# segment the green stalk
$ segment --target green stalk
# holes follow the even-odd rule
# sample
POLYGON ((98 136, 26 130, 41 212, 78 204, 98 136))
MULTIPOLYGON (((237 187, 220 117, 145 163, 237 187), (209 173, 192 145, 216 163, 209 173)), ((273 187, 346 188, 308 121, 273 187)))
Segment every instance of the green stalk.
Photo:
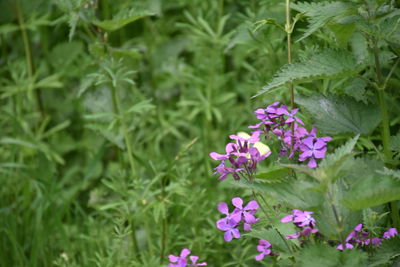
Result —
MULTIPOLYGON (((113 106, 114 111, 119 118, 123 132, 125 143, 125 145, 127 148, 128 155, 131 171, 133 175, 135 172, 135 166, 132 154, 131 145, 128 132, 123 114, 121 114, 121 107, 117 91, 115 87, 111 83, 111 90, 113 106)), ((131 234, 133 249, 134 249, 134 253, 140 257, 140 253, 137 240, 136 233, 136 227, 133 216, 132 216, 129 221, 131 228, 132 234, 131 234)))
MULTIPOLYGON (((373 46, 373 50, 375 62, 376 77, 377 85, 377 91, 379 103, 381 114, 382 123, 381 128, 382 142, 384 154, 388 165, 390 165, 390 163, 393 159, 393 155, 391 151, 389 146, 390 142, 390 128, 389 115, 387 107, 385 90, 386 84, 383 78, 381 66, 379 56, 379 51, 377 41, 374 37, 372 40, 373 46)), ((393 200, 390 204, 390 213, 393 224, 398 230, 400 227, 400 220, 398 202, 393 200)))
MULTIPOLYGON (((25 23, 21 9, 20 2, 21 1, 17 0, 15 4, 16 15, 21 32, 24 47, 25 55, 29 78, 33 77, 35 73, 35 68, 33 62, 32 51, 25 23)), ((44 111, 41 97, 41 93, 40 89, 35 89, 36 95, 36 100, 39 111, 43 116, 44 111)))
MULTIPOLYGON (((291 17, 290 4, 290 0, 286 0, 286 21, 285 28, 287 35, 287 47, 288 63, 291 64, 292 62, 292 45, 291 38, 292 30, 291 17)), ((290 98, 291 108, 293 109, 295 105, 294 100, 294 90, 293 81, 289 83, 290 98)), ((294 124, 292 122, 292 129, 294 124)))
POLYGON ((119 117, 124 137, 125 145, 127 149, 130 166, 133 175, 135 172, 135 165, 132 152, 132 148, 130 140, 129 135, 128 129, 127 129, 124 116, 121 114, 121 110, 120 103, 117 91, 115 87, 111 86, 113 106, 114 111, 117 115, 119 117))
MULTIPOLYGON (((292 64, 292 45, 291 36, 292 32, 291 15, 290 4, 290 0, 286 0, 286 20, 285 29, 287 36, 287 48, 288 64, 292 64)), ((288 86, 289 88, 291 109, 295 109, 294 96, 294 87, 293 82, 289 82, 288 86)), ((291 150, 293 150, 294 144, 294 120, 291 124, 291 136, 292 134, 291 141, 291 150)))

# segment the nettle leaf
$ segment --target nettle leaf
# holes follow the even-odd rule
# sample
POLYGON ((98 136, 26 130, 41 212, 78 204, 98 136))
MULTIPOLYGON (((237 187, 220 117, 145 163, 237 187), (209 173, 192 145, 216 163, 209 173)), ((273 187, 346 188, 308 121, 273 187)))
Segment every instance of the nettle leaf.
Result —
POLYGON ((133 9, 123 10, 114 16, 111 20, 95 21, 93 23, 107 31, 114 31, 119 29, 130 23, 142 18, 155 15, 155 13, 150 11, 146 9, 142 9, 142 10, 135 8, 131 8, 133 9))
POLYGON ((400 179, 400 170, 396 170, 384 168, 385 169, 377 171, 377 173, 384 175, 393 177, 399 179, 400 179))
POLYGON ((381 245, 377 251, 371 259, 369 264, 367 265, 371 267, 377 266, 381 266, 385 264, 390 264, 395 257, 400 257, 400 240, 399 236, 394 238, 388 239, 384 239, 381 245))
POLYGON ((326 97, 321 95, 316 95, 309 97, 303 97, 299 96, 296 98, 296 102, 308 110, 313 116, 317 127, 323 132, 329 134, 349 133, 360 134, 366 134, 372 132, 377 127, 381 120, 380 111, 378 107, 361 103, 348 98, 344 98, 331 95, 326 97))
POLYGON ((319 54, 313 56, 307 60, 301 62, 289 64, 282 67, 270 82, 259 91, 256 96, 260 95, 266 92, 284 85, 289 82, 300 83, 320 79, 327 79, 345 77, 353 76, 361 71, 365 66, 361 64, 358 64, 350 52, 346 51, 337 51, 328 49, 319 54))
POLYGON ((324 26, 329 23, 334 22, 354 14, 356 14, 356 11, 351 4, 343 2, 314 2, 312 3, 305 2, 301 3, 293 3, 292 8, 302 13, 309 18, 309 24, 308 28, 302 37, 298 41, 302 40, 324 26))
POLYGON ((345 192, 342 202, 346 207, 352 210, 358 210, 379 205, 392 201, 399 200, 400 198, 400 181, 392 178, 388 176, 382 175, 371 174, 370 176, 361 179, 352 185, 349 191, 345 192))
POLYGON ((322 169, 324 173, 329 180, 333 180, 337 177, 339 172, 346 161, 351 157, 352 157, 352 152, 357 142, 359 136, 357 134, 357 136, 348 141, 347 143, 340 147, 336 149, 334 153, 327 154, 327 155, 322 161, 319 166, 319 169, 322 169))
POLYGON ((340 47, 344 49, 347 48, 347 44, 355 29, 355 25, 353 24, 334 24, 329 26, 329 29, 334 33, 336 41, 339 46, 340 47))
POLYGON ((282 182, 270 183, 266 183, 260 180, 257 180, 253 182, 249 182, 241 180, 232 182, 235 186, 243 187, 254 190, 267 195, 277 200, 285 203, 291 207, 295 208, 306 209, 312 209, 322 204, 323 200, 322 194, 321 194, 315 190, 316 184, 305 180, 295 180, 286 180, 282 182))
POLYGON ((368 98, 366 89, 367 85, 367 82, 360 78, 355 78, 350 82, 348 86, 346 86, 343 90, 346 95, 353 97, 356 101, 360 101, 364 103, 364 104, 368 104, 368 98))
POLYGON ((365 262, 367 258, 367 254, 359 250, 348 250, 340 251, 333 247, 323 244, 316 244, 305 248, 301 250, 299 257, 299 266, 310 267, 318 267, 322 266, 326 267, 333 266, 331 267, 342 266, 365 266, 365 262))
POLYGON ((285 178, 290 175, 290 171, 287 167, 275 166, 271 168, 270 168, 266 171, 259 173, 255 175, 256 178, 268 181, 279 181, 285 178))
POLYGON ((397 135, 393 136, 390 137, 390 149, 395 152, 400 153, 400 131, 397 135))

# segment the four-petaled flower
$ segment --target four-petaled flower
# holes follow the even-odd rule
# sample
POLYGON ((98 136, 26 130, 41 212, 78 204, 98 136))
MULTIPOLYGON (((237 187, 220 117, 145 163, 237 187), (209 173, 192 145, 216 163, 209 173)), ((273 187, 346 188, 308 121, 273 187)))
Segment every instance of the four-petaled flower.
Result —
POLYGON ((257 250, 261 253, 255 257, 256 261, 260 261, 264 259, 265 255, 271 255, 272 252, 270 248, 271 246, 271 245, 268 241, 264 240, 259 240, 259 245, 258 243, 257 250))
POLYGON ((187 258, 187 257, 191 252, 189 249, 185 248, 183 248, 179 256, 172 255, 169 255, 169 259, 171 263, 167 266, 170 267, 177 267, 196 266, 207 266, 207 262, 197 263, 199 257, 197 256, 191 256, 189 257, 191 262, 190 264, 188 263, 187 258))
POLYGON ((399 234, 398 233, 398 232, 396 228, 389 228, 388 231, 384 232, 383 237, 385 239, 389 239, 399 234))

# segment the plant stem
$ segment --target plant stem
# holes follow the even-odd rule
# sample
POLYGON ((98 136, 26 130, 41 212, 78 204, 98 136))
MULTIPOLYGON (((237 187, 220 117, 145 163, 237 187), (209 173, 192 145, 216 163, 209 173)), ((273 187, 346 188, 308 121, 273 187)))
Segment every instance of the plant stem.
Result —
MULTIPOLYGON (((375 62, 376 79, 377 83, 377 91, 381 114, 382 123, 381 128, 382 141, 383 149, 386 161, 386 165, 390 165, 393 159, 393 155, 390 149, 390 132, 389 115, 387 107, 385 90, 386 84, 383 78, 381 66, 379 56, 378 42, 376 38, 372 38, 373 50, 375 62)), ((398 201, 390 201, 391 218, 394 225, 398 230, 400 227, 400 219, 399 212, 398 201)))
MULTIPOLYGON (((133 158, 132 154, 131 145, 128 132, 123 114, 121 114, 121 109, 119 99, 116 88, 111 83, 111 90, 113 106, 113 109, 120 121, 124 136, 125 144, 125 145, 127 149, 130 166, 132 174, 132 176, 135 172, 135 167, 133 158)), ((137 240, 136 233, 136 226, 134 221, 133 216, 132 216, 129 223, 131 227, 132 233, 131 235, 134 252, 134 253, 140 257, 140 253, 137 240)))
MULTIPOLYGON (((33 62, 32 51, 25 23, 21 9, 20 1, 18 0, 15 2, 15 6, 16 14, 22 37, 24 47, 26 62, 28 73, 29 78, 33 77, 35 73, 35 68, 33 62)), ((41 93, 40 89, 36 89, 35 92, 36 96, 36 100, 39 111, 42 115, 44 114, 43 103, 41 97, 41 93)), ((28 93, 32 90, 29 90, 28 92, 28 93)))
MULTIPOLYGON (((291 64, 292 62, 292 44, 291 40, 292 28, 291 19, 290 4, 290 0, 286 0, 286 21, 285 28, 287 35, 287 47, 288 63, 291 64)), ((290 82, 289 85, 290 94, 290 98, 291 108, 293 109, 295 105, 294 102, 294 89, 293 82, 290 82)))
POLYGON ((124 116, 121 113, 121 109, 118 94, 116 88, 113 86, 111 86, 112 95, 113 107, 114 111, 117 115, 119 117, 124 137, 125 145, 127 149, 130 166, 133 175, 135 172, 135 165, 132 153, 132 148, 130 140, 129 135, 128 129, 127 129, 124 116))
POLYGON ((345 248, 345 240, 343 236, 343 227, 342 222, 337 211, 336 207, 333 202, 333 198, 331 193, 329 192, 329 188, 327 194, 328 198, 328 202, 329 202, 333 212, 337 226, 339 230, 339 236, 343 249, 345 248))
MULTIPOLYGON (((290 0, 286 0, 286 20, 285 29, 287 36, 287 48, 288 64, 292 64, 292 47, 291 36, 292 32, 291 15, 290 4, 290 0)), ((289 82, 288 87, 289 87, 290 95, 290 103, 292 111, 295 107, 294 98, 294 87, 293 82, 289 82)), ((294 135, 295 127, 294 120, 291 124, 291 151, 293 150, 294 144, 294 135)))

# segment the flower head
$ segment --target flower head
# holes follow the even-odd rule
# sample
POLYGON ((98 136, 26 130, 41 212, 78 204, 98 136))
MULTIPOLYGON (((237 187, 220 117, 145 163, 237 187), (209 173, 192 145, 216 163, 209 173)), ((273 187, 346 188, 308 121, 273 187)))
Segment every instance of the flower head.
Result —
POLYGON ((270 255, 272 253, 271 248, 270 250, 271 245, 268 241, 264 240, 259 240, 259 245, 258 243, 257 250, 261 253, 255 257, 256 261, 260 261, 264 259, 265 255, 270 255))
POLYGON ((383 238, 385 239, 389 239, 399 234, 398 233, 398 232, 396 228, 389 228, 388 231, 387 231, 383 234, 383 238))
POLYGON ((172 255, 169 255, 169 259, 171 263, 167 266, 170 267, 177 267, 196 266, 207 266, 207 264, 206 262, 198 263, 197 262, 199 258, 198 256, 191 256, 189 257, 191 262, 191 264, 188 263, 187 258, 187 257, 191 252, 189 249, 185 248, 183 248, 179 256, 172 255))

